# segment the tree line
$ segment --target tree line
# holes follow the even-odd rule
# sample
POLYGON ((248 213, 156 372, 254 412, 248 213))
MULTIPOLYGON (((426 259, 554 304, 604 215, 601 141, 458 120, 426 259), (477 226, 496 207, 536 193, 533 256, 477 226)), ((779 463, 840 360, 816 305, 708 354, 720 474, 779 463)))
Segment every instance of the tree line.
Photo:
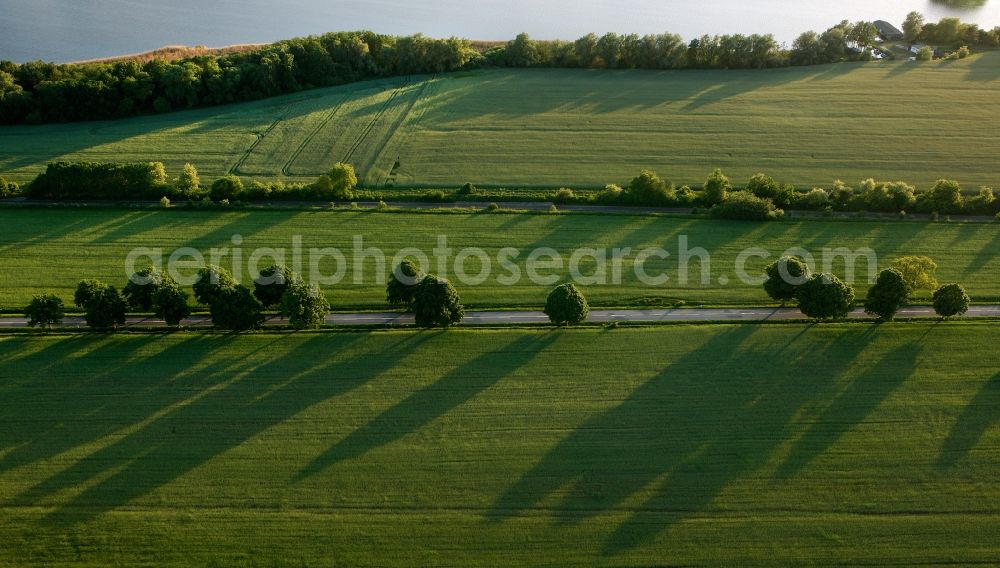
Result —
MULTIPOLYGON (((273 264, 260 271, 251 288, 236 282, 231 273, 218 266, 208 265, 199 270, 192 288, 196 303, 208 306, 213 325, 218 329, 241 331, 260 329, 265 322, 263 310, 275 307, 294 329, 321 328, 331 307, 318 286, 306 284, 300 276, 283 265, 273 264)), ((121 293, 114 287, 93 279, 81 280, 74 294, 74 304, 83 310, 87 326, 99 330, 110 330, 125 325, 128 310, 153 313, 171 327, 178 327, 192 312, 188 294, 170 277, 150 266, 133 273, 121 293)), ((933 309, 942 318, 964 315, 972 302, 961 285, 952 283, 940 286, 934 276, 937 264, 928 257, 910 256, 897 259, 890 268, 881 271, 868 292, 864 310, 879 322, 891 321, 908 302, 915 291, 925 289, 933 291, 933 309)), ((806 317, 817 320, 845 319, 855 307, 855 290, 832 273, 813 273, 803 258, 785 256, 765 267, 763 289, 770 298, 783 304, 794 301, 806 317)), ((416 262, 406 258, 392 270, 386 288, 386 302, 391 306, 413 314, 417 327, 446 327, 462 322, 465 311, 458 293, 449 280, 424 272, 416 262)), ((587 319, 591 308, 584 294, 571 282, 552 288, 546 299, 544 312, 553 324, 561 326, 581 324, 587 319)), ((49 327, 60 324, 65 316, 63 300, 56 295, 36 295, 25 309, 29 327, 49 327)))
MULTIPOLYGON (((890 267, 880 271, 868 292, 864 306, 865 313, 875 318, 878 323, 892 321, 902 308, 908 304, 913 293, 921 289, 932 291, 933 308, 940 317, 946 318, 964 315, 968 311, 971 301, 961 284, 952 283, 940 286, 934 276, 937 265, 930 257, 908 256, 897 259, 890 267)), ((803 258, 786 255, 765 268, 766 279, 763 285, 764 290, 770 298, 781 303, 795 302, 806 317, 818 320, 837 320, 846 318, 855 308, 855 290, 831 273, 813 273, 803 258)))
MULTIPOLYGON (((677 34, 589 34, 574 41, 537 41, 524 34, 503 45, 478 50, 465 38, 434 39, 418 35, 399 37, 367 32, 340 32, 281 41, 253 51, 195 57, 174 61, 121 61, 108 63, 56 64, 37 61, 20 64, 0 60, 0 124, 43 123, 109 119, 254 100, 309 89, 383 77, 444 72, 485 67, 544 67, 636 69, 753 69, 870 59, 878 35, 873 23, 843 21, 821 33, 805 32, 787 49, 768 34, 705 35, 686 42, 677 34)), ((1000 47, 1000 27, 987 31, 950 17, 935 23, 924 23, 921 15, 912 13, 904 27, 908 38, 946 45, 982 47, 1000 47)))
MULTIPOLYGON (((559 204, 597 204, 703 208, 717 217, 738 220, 771 220, 781 218, 785 209, 839 212, 850 211, 892 213, 904 216, 911 212, 945 215, 957 214, 1000 215, 1000 203, 991 187, 981 187, 976 195, 966 195, 959 182, 941 178, 929 189, 921 190, 904 181, 879 181, 869 177, 854 186, 838 180, 828 186, 802 191, 787 183, 780 183, 763 172, 753 175, 741 186, 735 185, 721 169, 715 169, 700 187, 677 186, 651 170, 644 170, 624 185, 610 184, 602 191, 579 194, 568 188, 536 194, 559 204)), ((227 175, 204 185, 195 166, 187 163, 176 178, 170 178, 161 162, 123 164, 79 162, 58 162, 51 164, 28 185, 24 193, 28 198, 57 201, 161 199, 161 204, 169 206, 175 198, 194 203, 228 204, 277 200, 310 201, 349 201, 358 197, 356 172, 351 164, 339 163, 311 183, 286 184, 282 182, 265 183, 255 180, 247 184, 238 176, 227 175)), ((418 198, 426 201, 473 200, 489 196, 468 182, 454 191, 426 190, 418 198)), ((385 198, 381 193, 363 192, 364 196, 376 201, 385 198)), ((16 196, 21 190, 13 183, 4 197, 16 196)), ((6 183, 0 177, 0 190, 6 183)))

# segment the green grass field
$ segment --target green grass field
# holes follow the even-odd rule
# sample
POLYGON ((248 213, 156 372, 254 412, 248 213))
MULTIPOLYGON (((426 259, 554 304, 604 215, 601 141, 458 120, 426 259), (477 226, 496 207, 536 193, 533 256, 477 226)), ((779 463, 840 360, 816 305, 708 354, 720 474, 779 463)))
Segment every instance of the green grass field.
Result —
MULTIPOLYGON (((293 238, 302 236, 302 273, 309 275, 309 248, 336 247, 344 251, 346 263, 343 282, 325 288, 332 305, 341 309, 384 307, 384 287, 375 277, 388 275, 388 267, 380 272, 374 259, 365 260, 360 273, 354 271, 353 238, 361 235, 365 247, 379 247, 388 259, 406 247, 416 247, 431 256, 440 235, 446 236, 452 259, 465 247, 481 247, 492 260, 492 276, 480 285, 463 285, 455 274, 452 260, 445 275, 455 281, 465 304, 478 307, 536 307, 542 305, 550 286, 533 284, 524 269, 526 257, 537 247, 551 247, 561 252, 568 266, 570 253, 579 248, 633 248, 622 264, 621 286, 613 284, 614 268, 609 259, 601 284, 582 286, 593 304, 619 306, 680 299, 692 303, 763 305, 769 300, 758 286, 742 284, 736 277, 736 258, 746 247, 762 247, 772 253, 771 261, 790 247, 803 247, 815 255, 820 269, 824 248, 873 249, 881 269, 899 255, 926 255, 938 260, 940 281, 963 283, 975 300, 983 302, 1000 300, 1000 234, 993 224, 821 220, 787 221, 764 224, 643 216, 500 214, 436 214, 335 211, 104 210, 82 209, 0 209, 0 266, 0 308, 22 309, 35 293, 56 293, 69 302, 78 280, 94 277, 122 286, 126 280, 125 259, 136 246, 159 249, 166 258, 179 247, 193 247, 208 257, 212 248, 233 248, 232 237, 239 234, 245 282, 249 257, 260 247, 285 248, 285 263, 292 265, 293 238), (665 274, 672 279, 662 286, 646 286, 636 276, 632 264, 640 249, 661 246, 674 256, 665 260, 652 258, 644 264, 651 275, 665 274), (700 247, 710 253, 710 280, 702 285, 702 265, 697 259, 689 263, 689 283, 680 283, 679 240, 686 235, 689 249, 700 247), (522 251, 517 263, 523 276, 516 285, 500 284, 509 273, 496 263, 498 251, 507 246, 522 251), (354 284, 355 274, 361 274, 361 283, 354 284)), ((867 261, 858 261, 854 283, 860 296, 867 292, 867 261)), ((768 260, 754 257, 746 262, 747 273, 758 275, 768 260)), ((319 265, 324 275, 337 273, 337 260, 328 256, 319 265)), ((582 276, 598 274, 593 258, 581 262, 582 276)), ((473 257, 465 263, 467 274, 478 274, 481 262, 473 257)), ((568 268, 538 271, 543 275, 567 276, 568 268)), ((843 258, 833 261, 834 272, 846 277, 843 258)), ((232 268, 234 250, 220 258, 222 266, 232 268)), ((258 267, 264 267, 271 259, 263 257, 258 267)))
POLYGON ((366 186, 455 186, 468 181, 483 185, 591 187, 626 181, 641 168, 652 167, 678 183, 701 183, 713 168, 722 167, 740 183, 759 170, 802 187, 829 184, 838 177, 853 183, 867 177, 903 179, 926 187, 939 177, 953 177, 970 187, 1000 184, 993 164, 1000 148, 993 126, 1000 122, 1000 53, 989 53, 959 62, 850 64, 760 71, 692 71, 494 70, 425 77, 396 78, 307 92, 253 103, 113 122, 0 128, 0 173, 21 181, 30 179, 52 160, 163 161, 175 176, 185 162, 194 162, 208 180, 230 171, 249 177, 310 180, 338 160, 353 162, 366 186))
POLYGON ((219 334, 0 336, 0 561, 2 565, 378 566, 851 564, 890 565, 1000 563, 995 535, 1000 534, 1000 361, 994 348, 1000 337, 994 324, 686 326, 565 331, 481 331, 223 335, 219 334))

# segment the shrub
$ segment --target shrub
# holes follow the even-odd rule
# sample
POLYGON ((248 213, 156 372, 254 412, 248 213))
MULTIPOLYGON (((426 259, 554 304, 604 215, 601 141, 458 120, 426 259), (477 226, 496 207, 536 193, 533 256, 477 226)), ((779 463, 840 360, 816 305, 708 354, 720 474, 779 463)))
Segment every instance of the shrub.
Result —
POLYGON ((396 266, 390 274, 386 288, 386 294, 388 305, 399 306, 410 309, 414 300, 417 288, 420 283, 426 276, 415 261, 406 258, 396 266))
POLYGON ((855 189, 840 180, 836 180, 834 183, 829 195, 832 202, 837 208, 843 210, 849 208, 855 196, 855 189))
POLYGON ((548 211, 549 214, 557 214, 560 212, 559 211, 558 207, 554 204, 550 204, 548 211))
POLYGON ((0 177, 0 198, 7 198, 16 196, 20 194, 20 188, 18 184, 12 181, 8 181, 1 176, 0 177))
POLYGON ((494 202, 492 202, 487 205, 486 210, 489 212, 495 212, 499 210, 500 208, 498 204, 494 202))
POLYGON ((725 201, 714 206, 710 211, 713 217, 722 219, 760 221, 766 221, 781 218, 784 212, 776 207, 769 199, 760 198, 747 191, 732 192, 725 201))
POLYGON ((477 188, 471 183, 465 183, 456 191, 456 195, 463 197, 469 196, 475 193, 477 188))
POLYGON ((958 59, 963 59, 968 57, 971 53, 969 46, 962 46, 955 52, 958 59))
POLYGON ((123 163, 58 162, 48 164, 46 171, 38 175, 30 186, 30 194, 31 198, 56 200, 71 199, 135 199, 157 195, 166 185, 167 178, 163 164, 158 162, 142 163, 123 163))
POLYGON ((764 271, 767 278, 763 285, 765 292, 774 300, 779 301, 783 304, 795 298, 799 287, 809 280, 811 276, 811 272, 808 266, 801 257, 785 256, 767 266, 764 271))
POLYGON ((175 187, 178 192, 186 198, 191 199, 199 196, 201 183, 199 173, 193 164, 185 164, 181 173, 175 183, 175 187))
POLYGON ((210 312, 213 324, 218 328, 239 331, 258 329, 264 324, 264 317, 262 313, 263 306, 247 286, 237 285, 220 288, 213 296, 210 306, 210 312))
POLYGON ((926 46, 921 48, 916 55, 916 61, 931 61, 933 58, 933 50, 930 46, 926 46))
POLYGON ((799 199, 799 205, 806 209, 815 210, 820 210, 830 205, 830 197, 826 190, 819 188, 814 188, 799 199))
POLYGON ((189 295, 178 286, 169 276, 165 276, 161 284, 156 290, 152 298, 152 306, 155 315, 164 320, 168 326, 178 326, 182 320, 190 315, 191 309, 188 303, 189 295))
POLYGON ((301 281, 297 281, 289 285, 281 299, 281 314, 288 318, 290 325, 296 329, 317 328, 325 323, 325 319, 330 310, 329 303, 317 285, 310 286, 301 281))
POLYGON ((631 180, 628 186, 626 197, 632 203, 648 205, 660 205, 668 202, 668 190, 670 187, 669 183, 663 180, 654 172, 650 170, 642 170, 640 174, 631 180))
POLYGON ((422 200, 428 202, 437 203, 441 203, 447 201, 448 197, 444 191, 438 190, 433 190, 425 192, 422 196, 422 200))
POLYGON ((160 202, 161 207, 165 208, 169 208, 171 206, 171 202, 169 198, 165 196, 161 197, 160 202))
POLYGON ((103 285, 93 290, 94 291, 84 306, 84 317, 88 326, 95 329, 109 329, 125 324, 126 318, 127 305, 125 300, 114 286, 103 285))
POLYGON ((751 177, 745 189, 760 198, 773 199, 777 197, 780 190, 780 186, 774 179, 767 175, 762 173, 758 173, 751 177))
POLYGON ((585 321, 589 312, 589 304, 580 290, 572 282, 555 287, 549 294, 545 305, 544 312, 555 325, 575 325, 585 321))
POLYGON ((799 288, 796 295, 802 313, 811 318, 821 320, 841 319, 847 317, 854 307, 855 294, 853 289, 834 275, 830 274, 815 274, 799 288))
POLYGON ((902 307, 906 305, 911 289, 900 272, 894 269, 890 268, 880 272, 875 283, 868 291, 864 309, 866 313, 877 317, 879 321, 891 321, 902 307))
POLYGON ((429 274, 419 284, 414 296, 414 300, 412 305, 416 324, 422 327, 448 326, 459 323, 464 318, 464 310, 457 292, 449 281, 429 274))
POLYGON ((904 182, 878 182, 870 178, 861 182, 860 187, 865 205, 871 210, 885 212, 896 212, 909 209, 916 203, 915 188, 904 182))
POLYGON ((958 182, 951 180, 939 179, 925 197, 923 206, 926 211, 932 211, 941 214, 951 214, 961 212, 964 204, 961 188, 958 182))
POLYGON ((211 185, 210 196, 212 200, 220 203, 224 201, 228 202, 238 199, 244 192, 244 186, 242 180, 238 177, 234 175, 227 175, 217 180, 211 185))
POLYGON ((597 201, 603 203, 616 203, 620 201, 624 194, 624 190, 619 186, 615 184, 609 184, 597 195, 597 201))
POLYGON ((279 304, 289 287, 301 279, 295 273, 283 265, 273 264, 264 268, 254 280, 254 294, 264 307, 270 307, 279 304))
POLYGON ((388 204, 383 200, 379 200, 376 205, 376 210, 380 211, 384 211, 388 209, 388 204))
POLYGON ((204 305, 211 305, 213 300, 222 289, 229 288, 235 286, 236 282, 231 273, 225 269, 214 265, 209 265, 199 270, 193 288, 194 295, 197 302, 204 305))
POLYGON ((726 201, 728 192, 732 189, 730 181, 724 174, 721 169, 716 169, 709 176, 704 186, 706 204, 713 205, 726 201))
POLYGON ((998 205, 996 197, 992 188, 986 187, 981 187, 977 196, 967 203, 967 208, 977 213, 984 214, 990 214, 994 212, 998 205))
POLYGON ((54 295, 35 295, 24 311, 28 319, 27 324, 30 327, 40 327, 47 328, 61 323, 64 317, 64 305, 62 299, 54 295))
POLYGON ((575 199, 575 195, 572 189, 566 188, 561 188, 554 194, 553 200, 557 203, 561 203, 563 204, 571 202, 575 199))
POLYGON ((142 269, 131 275, 123 290, 123 295, 126 300, 129 307, 135 311, 148 311, 152 309, 153 301, 153 296, 163 281, 163 275, 155 268, 150 266, 142 269))
POLYGON ((937 289, 933 295, 933 306, 936 313, 943 317, 950 317, 963 315, 968 311, 971 300, 963 288, 958 284, 948 284, 937 289))
POLYGON ((354 198, 353 190, 357 184, 358 180, 353 165, 341 162, 334 165, 327 175, 331 182, 331 192, 328 197, 339 200, 349 200, 354 198))

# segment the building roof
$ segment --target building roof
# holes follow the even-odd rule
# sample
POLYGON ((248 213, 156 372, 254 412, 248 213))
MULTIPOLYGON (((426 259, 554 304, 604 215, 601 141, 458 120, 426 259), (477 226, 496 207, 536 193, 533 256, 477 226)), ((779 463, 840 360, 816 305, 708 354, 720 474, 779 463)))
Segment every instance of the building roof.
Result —
POLYGON ((889 22, 884 20, 877 20, 872 24, 874 24, 880 36, 887 40, 900 39, 904 37, 903 32, 889 22))

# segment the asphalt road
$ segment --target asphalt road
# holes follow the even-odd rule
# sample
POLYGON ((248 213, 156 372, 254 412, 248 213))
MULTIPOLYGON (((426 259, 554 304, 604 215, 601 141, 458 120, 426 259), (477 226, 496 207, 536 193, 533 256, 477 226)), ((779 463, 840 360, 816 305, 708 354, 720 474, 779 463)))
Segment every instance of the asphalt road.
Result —
MULTIPOLYGON (((592 310, 587 321, 596 323, 619 322, 694 322, 717 321, 752 322, 803 319, 803 315, 797 308, 679 308, 669 309, 592 310)), ((513 324, 543 324, 549 321, 546 315, 540 311, 480 311, 466 313, 462 325, 513 324)), ((328 315, 326 324, 355 326, 364 325, 383 326, 390 325, 410 325, 414 323, 412 314, 388 312, 384 313, 341 313, 328 315)), ((931 307, 917 306, 902 309, 897 317, 904 318, 937 318, 931 307)), ((1000 305, 979 305, 971 307, 966 317, 1000 317, 1000 305)), ((128 317, 126 327, 153 327, 164 326, 164 321, 153 318, 128 317)), ((25 317, 0 317, 0 328, 22 328, 28 325, 25 317)), ((211 327, 211 320, 206 316, 186 319, 182 324, 187 327, 211 327)), ((67 317, 63 323, 63 327, 85 327, 83 317, 67 317)), ((860 308, 851 313, 850 319, 860 319, 868 317, 860 308)), ((275 325, 285 323, 281 317, 269 317, 267 324, 275 325)))

